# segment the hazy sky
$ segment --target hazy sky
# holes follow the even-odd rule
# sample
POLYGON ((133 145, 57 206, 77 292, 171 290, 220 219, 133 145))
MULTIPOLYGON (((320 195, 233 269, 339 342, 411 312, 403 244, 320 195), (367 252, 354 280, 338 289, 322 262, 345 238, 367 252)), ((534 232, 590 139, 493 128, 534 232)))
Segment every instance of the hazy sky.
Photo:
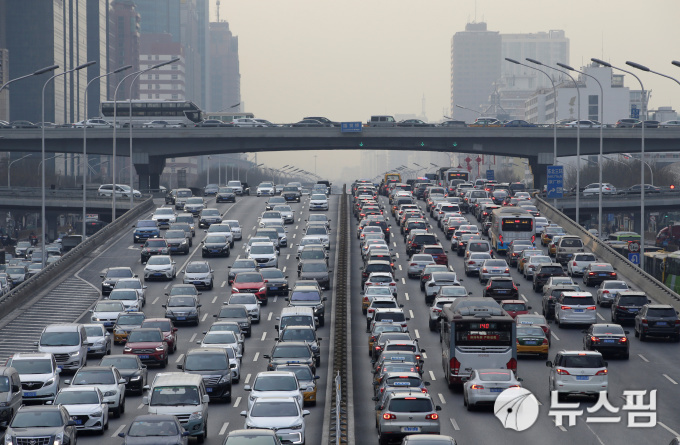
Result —
MULTIPOLYGON (((632 60, 669 75, 680 78, 680 68, 671 65, 671 59, 680 60, 679 0, 572 0, 568 2, 544 0, 339 0, 253 0, 247 1, 221 0, 220 18, 229 22, 231 31, 238 36, 241 78, 241 96, 247 111, 275 122, 294 122, 307 115, 320 115, 339 121, 365 121, 373 114, 421 113, 421 97, 426 97, 426 115, 430 121, 438 121, 450 108, 450 55, 452 34, 463 31, 467 22, 486 21, 488 29, 506 33, 526 33, 562 29, 570 40, 570 64, 577 68, 587 63, 591 57, 602 58, 622 67, 626 60, 632 60)), ((650 109, 668 105, 680 110, 680 85, 656 75, 639 72, 646 89, 651 91, 650 109)), ((348 155, 337 152, 323 164, 334 164, 348 155)), ((216 0, 211 0, 211 22, 216 20, 216 0)), ((637 85, 626 75, 626 86, 637 89, 637 85)), ((272 159, 271 166, 289 164, 286 159, 279 163, 272 159)), ((319 158, 317 170, 323 175, 319 158)), ((312 162, 303 166, 308 169, 314 167, 312 162)))

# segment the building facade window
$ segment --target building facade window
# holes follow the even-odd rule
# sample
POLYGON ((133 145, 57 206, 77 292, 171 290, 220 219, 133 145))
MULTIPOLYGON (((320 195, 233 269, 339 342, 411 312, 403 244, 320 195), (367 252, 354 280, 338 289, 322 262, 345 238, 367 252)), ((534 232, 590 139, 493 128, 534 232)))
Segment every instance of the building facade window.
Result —
POLYGON ((590 120, 597 121, 599 118, 599 95, 588 95, 588 119, 590 120))

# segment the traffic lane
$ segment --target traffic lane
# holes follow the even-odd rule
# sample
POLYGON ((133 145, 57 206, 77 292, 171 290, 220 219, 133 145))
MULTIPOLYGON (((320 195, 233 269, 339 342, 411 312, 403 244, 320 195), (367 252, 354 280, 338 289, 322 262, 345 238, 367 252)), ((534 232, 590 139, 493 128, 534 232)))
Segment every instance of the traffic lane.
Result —
MULTIPOLYGON (((261 309, 263 317, 260 326, 254 324, 252 337, 246 340, 246 350, 243 358, 241 383, 233 386, 232 403, 212 403, 210 413, 209 436, 223 435, 231 429, 242 427, 243 418, 238 414, 244 405, 247 395, 241 388, 247 381, 251 383, 256 373, 266 369, 266 361, 262 359, 262 355, 271 351, 274 344, 276 317, 280 311, 286 304, 282 297, 269 300, 269 304, 261 309), (216 410, 220 419, 227 419, 224 421, 214 422, 216 410)), ((199 327, 191 327, 179 326, 179 345, 177 353, 171 357, 168 371, 173 371, 176 363, 180 362, 186 351, 198 346, 194 343, 202 338, 202 332, 208 328, 214 319, 212 314, 217 312, 222 303, 230 293, 229 286, 219 292, 217 285, 213 291, 203 291, 201 297, 202 309, 202 320, 199 327)), ((137 397, 135 403, 126 405, 128 412, 118 421, 112 419, 111 426, 115 433, 128 421, 137 415, 146 413, 146 408, 141 403, 141 399, 137 397)), ((231 264, 237 255, 227 258, 216 258, 208 260, 216 271, 222 271, 225 281, 228 273, 227 263, 231 264)), ((160 305, 164 302, 164 298, 159 298, 155 304, 153 299, 145 310, 147 317, 164 317, 164 310, 160 305)), ((168 289, 172 282, 150 282, 146 292, 159 293, 168 289)), ((317 405, 324 406, 325 383, 322 379, 318 381, 317 405)), ((244 226, 244 234, 248 232, 245 225, 256 221, 258 214, 248 216, 240 222, 244 226)), ((282 264, 289 269, 296 266, 295 254, 288 260, 284 260, 282 264)), ((320 374, 328 361, 327 348, 324 348, 320 374)), ((157 368, 149 368, 150 382, 158 371, 162 371, 157 368)), ((328 338, 324 331, 330 327, 323 327, 318 334, 323 338, 328 338)), ((315 432, 315 428, 311 427, 308 434, 320 434, 320 430, 315 432)), ((122 353, 122 346, 116 346, 114 353, 122 353)), ((215 283, 220 281, 217 273, 215 283)), ((237 240, 235 249, 240 245, 237 240)), ((293 235, 300 233, 293 230, 293 235)))

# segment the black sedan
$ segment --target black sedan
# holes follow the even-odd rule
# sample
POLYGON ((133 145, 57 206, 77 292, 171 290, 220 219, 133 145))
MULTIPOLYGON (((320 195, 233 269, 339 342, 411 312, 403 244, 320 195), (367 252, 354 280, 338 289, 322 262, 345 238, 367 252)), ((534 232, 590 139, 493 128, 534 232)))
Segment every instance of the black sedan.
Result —
POLYGON ((300 121, 292 124, 291 126, 294 127, 333 127, 333 125, 322 122, 318 120, 312 119, 304 119, 300 121))
POLYGON ((537 127, 537 125, 528 122, 524 120, 513 120, 509 121, 502 126, 506 127, 537 127))
POLYGON ((102 358, 98 366, 115 366, 126 381, 125 388, 127 392, 142 395, 144 391, 144 387, 147 383, 147 377, 148 375, 147 366, 141 362, 138 356, 130 354, 122 354, 118 355, 110 355, 102 358))
POLYGON ((599 285, 606 280, 617 280, 617 273, 611 264, 607 263, 591 263, 584 269, 583 276, 583 283, 587 286, 599 285))
POLYGON ((202 244, 202 257, 219 256, 230 257, 230 246, 226 236, 217 234, 213 235, 207 235, 202 244))
POLYGON ((216 203, 225 202, 236 202, 236 194, 231 187, 219 187, 219 188, 216 194, 216 203))
POLYGON ((419 119, 407 119, 401 121, 396 124, 399 127, 433 127, 436 125, 427 123, 419 119))
MULTIPOLYGON (((642 188, 640 184, 638 184, 622 190, 619 190, 619 194, 641 194, 641 190, 642 188)), ((661 193, 661 188, 650 184, 644 184, 644 194, 655 193, 661 193)))
POLYGON ((620 356, 625 359, 629 359, 629 340, 627 336, 629 332, 624 330, 619 324, 593 324, 587 330, 581 331, 584 333, 583 342, 583 346, 585 350, 589 350, 598 351, 603 354, 611 354, 620 356))
POLYGON ((124 438, 123 445, 186 445, 189 433, 183 429, 177 418, 173 415, 161 414, 138 415, 131 423, 126 432, 119 433, 118 436, 124 438))
POLYGON ((266 291, 267 296, 288 296, 289 291, 288 278, 281 270, 273 268, 266 268, 260 271, 265 281, 266 291))

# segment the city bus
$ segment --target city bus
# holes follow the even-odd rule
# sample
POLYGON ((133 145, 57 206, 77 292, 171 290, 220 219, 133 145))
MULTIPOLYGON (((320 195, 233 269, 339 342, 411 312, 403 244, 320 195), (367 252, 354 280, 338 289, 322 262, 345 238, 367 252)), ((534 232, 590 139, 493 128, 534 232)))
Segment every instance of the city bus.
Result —
POLYGON ((452 168, 445 171, 444 176, 447 185, 450 184, 452 180, 460 180, 463 182, 467 182, 469 179, 469 173, 466 169, 460 168, 452 168))
POLYGON ((510 369, 517 373, 516 326, 514 319, 499 307, 487 307, 468 306, 458 310, 454 310, 454 304, 444 306, 441 315, 442 364, 445 377, 450 387, 463 384, 469 377, 473 369, 493 368, 498 369, 510 369))
POLYGON ((680 251, 670 252, 661 250, 654 252, 645 252, 645 259, 644 268, 646 272, 661 282, 673 292, 680 293, 680 251))
POLYGON ((535 231, 534 216, 526 210, 514 206, 512 207, 504 207, 493 210, 491 220, 491 226, 489 229, 489 235, 493 249, 499 253, 505 253, 512 241, 516 239, 531 240, 533 244, 535 237, 535 231))
MULTIPOLYGON (((157 120, 163 120, 172 123, 178 123, 185 126, 191 126, 203 120, 203 113, 197 105, 191 101, 185 100, 172 100, 151 99, 147 100, 132 100, 132 127, 140 127, 145 123, 157 120)), ((130 105, 129 101, 116 101, 116 126, 120 128, 128 126, 130 121, 130 115, 129 111, 130 105)), ((101 115, 108 123, 113 124, 114 112, 114 101, 102 101, 100 109, 101 115)))

